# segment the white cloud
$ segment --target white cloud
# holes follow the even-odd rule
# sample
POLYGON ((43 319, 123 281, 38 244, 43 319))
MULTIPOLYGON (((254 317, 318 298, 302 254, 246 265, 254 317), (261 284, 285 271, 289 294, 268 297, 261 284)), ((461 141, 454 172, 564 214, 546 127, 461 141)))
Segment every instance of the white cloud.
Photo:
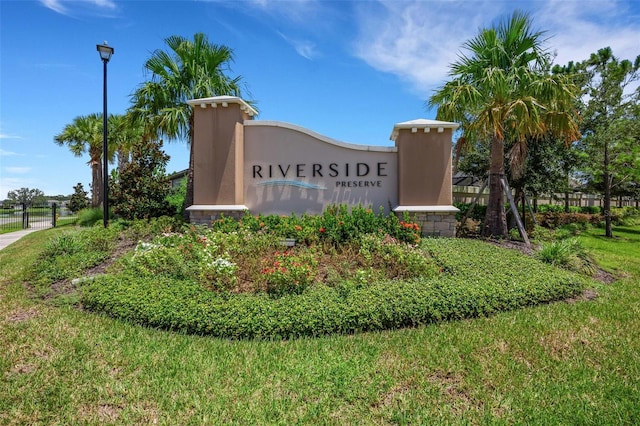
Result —
POLYGON ((61 0, 41 0, 41 3, 46 7, 58 13, 63 14, 67 14, 67 8, 63 6, 63 5, 61 0))
POLYGON ((96 9, 103 12, 108 11, 113 11, 117 10, 117 6, 114 0, 40 0, 42 5, 60 14, 70 16, 76 13, 78 7, 87 10, 96 9), (73 12, 70 8, 70 5, 74 7, 73 12))
POLYGON ((279 34, 286 42, 292 46, 299 55, 307 59, 312 60, 319 56, 319 52, 317 51, 315 43, 307 40, 294 39, 286 36, 284 34, 279 32, 279 34))
POLYGON ((563 65, 571 61, 580 61, 586 59, 597 50, 608 46, 612 48, 614 55, 621 59, 634 59, 640 52, 638 41, 640 37, 640 28, 637 24, 638 17, 629 19, 631 13, 626 6, 627 2, 614 1, 584 2, 576 2, 551 0, 534 15, 535 22, 547 28, 550 36, 549 45, 557 52, 556 63, 563 65))
POLYGON ((475 35, 480 27, 490 22, 501 13, 500 4, 492 1, 459 3, 447 1, 422 2, 418 1, 380 2, 381 8, 375 14, 370 13, 371 8, 359 7, 357 23, 360 33, 355 44, 355 54, 376 69, 395 74, 408 81, 420 91, 424 93, 443 82, 446 77, 450 64, 456 59, 462 43, 475 35))
POLYGON ((2 133, 0 133, 0 139, 22 139, 22 137, 15 135, 8 134, 2 133))
POLYGON ((615 55, 621 58, 633 59, 640 53, 637 42, 640 38, 640 28, 628 10, 629 2, 612 0, 593 2, 556 0, 517 2, 490 0, 460 2, 456 1, 389 1, 380 1, 374 8, 369 2, 361 3, 357 10, 356 23, 359 33, 354 45, 355 55, 376 69, 394 74, 406 80, 425 97, 446 80, 450 64, 455 61, 463 43, 475 36, 480 28, 489 26, 498 19, 508 16, 516 9, 528 11, 533 18, 534 29, 547 30, 547 35, 551 37, 547 44, 550 49, 557 52, 556 63, 560 64, 587 59, 590 54, 605 46, 611 46, 615 55))
POLYGON ((0 148, 0 157, 16 156, 19 155, 18 153, 10 151, 5 150, 0 148))
POLYGON ((12 166, 14 167, 5 167, 5 169, 8 173, 17 174, 24 174, 28 173, 33 169, 30 167, 18 167, 12 166))

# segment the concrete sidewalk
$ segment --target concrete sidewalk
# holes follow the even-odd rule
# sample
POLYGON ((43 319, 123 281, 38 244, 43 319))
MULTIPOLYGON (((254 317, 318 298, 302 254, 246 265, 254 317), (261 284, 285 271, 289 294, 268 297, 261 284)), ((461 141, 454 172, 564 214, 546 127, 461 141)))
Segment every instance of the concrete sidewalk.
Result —
POLYGON ((48 228, 34 228, 36 229, 31 228, 31 229, 20 230, 8 233, 0 234, 0 250, 4 249, 4 248, 17 241, 24 236, 30 233, 42 230, 48 228))

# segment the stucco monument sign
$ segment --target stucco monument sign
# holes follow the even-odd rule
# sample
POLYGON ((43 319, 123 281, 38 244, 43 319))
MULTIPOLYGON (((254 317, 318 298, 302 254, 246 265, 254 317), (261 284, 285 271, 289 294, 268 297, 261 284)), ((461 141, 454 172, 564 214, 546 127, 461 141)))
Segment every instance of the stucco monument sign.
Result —
POLYGON ((191 223, 209 223, 222 215, 241 216, 247 210, 255 214, 320 214, 328 205, 341 204, 370 206, 376 210, 381 207, 399 214, 409 211, 420 224, 424 235, 454 236, 455 232, 455 214, 458 210, 452 206, 451 146, 452 132, 459 126, 455 123, 421 119, 395 124, 391 136, 396 146, 374 146, 349 144, 331 139, 307 129, 283 122, 254 120, 255 110, 239 97, 222 96, 188 101, 194 110, 194 204, 188 208, 191 223))

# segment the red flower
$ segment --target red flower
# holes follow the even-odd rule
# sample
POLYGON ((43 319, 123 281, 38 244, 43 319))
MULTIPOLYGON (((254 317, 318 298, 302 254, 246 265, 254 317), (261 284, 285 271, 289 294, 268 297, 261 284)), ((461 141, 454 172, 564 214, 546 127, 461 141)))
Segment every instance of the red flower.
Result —
POLYGON ((326 231, 324 227, 320 227, 322 228, 319 228, 319 232, 321 233, 325 233, 325 231, 326 231))

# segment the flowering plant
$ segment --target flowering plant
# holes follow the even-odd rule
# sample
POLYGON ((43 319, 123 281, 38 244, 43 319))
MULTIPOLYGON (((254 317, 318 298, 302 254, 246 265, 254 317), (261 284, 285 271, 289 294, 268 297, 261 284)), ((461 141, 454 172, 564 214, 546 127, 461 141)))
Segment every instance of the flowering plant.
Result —
POLYGON ((317 262, 313 253, 306 252, 283 251, 274 253, 272 258, 263 259, 263 265, 262 274, 266 282, 267 290, 270 294, 282 295, 288 293, 300 293, 312 282, 315 277, 315 273, 317 262))
POLYGON ((203 280, 208 283, 208 287, 219 289, 231 289, 237 282, 236 272, 238 268, 237 264, 231 261, 231 259, 227 252, 223 256, 219 257, 212 261, 207 263, 203 266, 202 275, 203 280))

